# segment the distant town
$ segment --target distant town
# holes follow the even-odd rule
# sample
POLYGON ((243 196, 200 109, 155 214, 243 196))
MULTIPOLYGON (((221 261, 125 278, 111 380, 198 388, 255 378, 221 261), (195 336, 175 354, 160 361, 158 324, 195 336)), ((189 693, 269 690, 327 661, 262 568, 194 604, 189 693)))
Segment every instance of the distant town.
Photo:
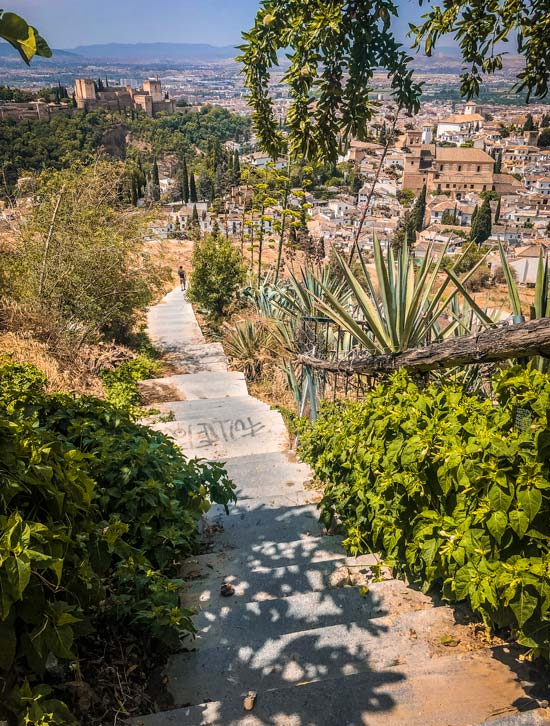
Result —
MULTIPOLYGON (((457 102, 458 77, 452 72, 441 72, 441 60, 430 75, 421 65, 426 80, 425 99, 417 116, 396 118, 390 95, 384 87, 385 74, 377 74, 379 111, 373 120, 368 140, 350 139, 338 162, 345 173, 319 193, 307 191, 301 201, 308 209, 308 230, 314 238, 322 238, 325 248, 349 249, 360 230, 359 245, 368 250, 375 234, 381 241, 390 241, 403 222, 412 201, 426 189, 424 220, 415 242, 417 256, 430 245, 451 254, 460 252, 474 216, 486 197, 490 205, 492 220, 488 243, 504 242, 520 283, 533 284, 540 250, 550 246, 550 107, 538 104, 522 105, 510 101, 510 80, 505 73, 491 80, 486 91, 487 102, 457 102), (349 185, 350 174, 354 179, 354 190, 349 185)), ((251 114, 238 66, 231 58, 203 63, 152 64, 157 72, 149 75, 143 63, 78 63, 63 56, 54 68, 45 63, 17 72, 26 76, 14 78, 15 68, 8 63, 7 72, 15 86, 33 91, 56 78, 62 91, 54 100, 5 101, 0 103, 0 119, 12 119, 17 123, 33 118, 42 119, 100 109, 141 113, 153 118, 196 111, 209 106, 219 106, 239 116, 251 114), (127 77, 113 77, 113 70, 126 72, 127 77), (72 76, 79 71, 87 71, 89 76, 72 76)), ((188 228, 195 207, 202 233, 220 227, 229 237, 248 238, 261 223, 268 238, 280 221, 281 209, 265 208, 262 222, 249 220, 244 212, 251 196, 247 185, 233 187, 219 204, 199 197, 195 203, 180 198, 180 164, 169 154, 158 159, 160 196, 166 202, 166 219, 151 230, 153 235, 172 236, 175 231, 188 228)), ((280 170, 286 167, 286 159, 271 159, 261 151, 253 134, 247 141, 227 140, 226 148, 239 156, 241 167, 259 170, 269 167, 280 170)), ((283 125, 289 102, 282 80, 284 69, 273 78, 276 113, 283 125)))

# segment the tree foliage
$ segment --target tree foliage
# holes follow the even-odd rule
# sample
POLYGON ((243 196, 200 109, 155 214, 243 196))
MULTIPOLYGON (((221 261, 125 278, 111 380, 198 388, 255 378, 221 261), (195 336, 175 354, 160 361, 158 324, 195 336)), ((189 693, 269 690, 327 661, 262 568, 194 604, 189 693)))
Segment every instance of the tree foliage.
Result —
POLYGON ((278 64, 277 53, 289 48, 290 65, 283 78, 290 88, 291 105, 286 121, 289 132, 288 143, 292 154, 301 153, 307 157, 336 161, 338 149, 336 138, 340 132, 364 141, 367 136, 367 125, 375 110, 375 104, 369 94, 374 72, 379 66, 388 70, 394 101, 411 113, 419 109, 420 85, 414 82, 409 64, 410 59, 394 36, 391 26, 397 15, 397 6, 384 0, 338 0, 328 3, 323 0, 263 0, 253 28, 243 35, 240 60, 244 63, 246 84, 250 92, 250 101, 254 111, 254 119, 263 147, 276 159, 284 145, 284 138, 275 115, 269 87, 269 72, 278 64))
POLYGON ((40 336, 68 339, 77 345, 101 336, 124 339, 132 328, 137 315, 150 301, 157 287, 166 275, 166 270, 147 253, 143 242, 142 217, 134 211, 121 208, 119 202, 124 172, 123 165, 104 161, 88 167, 76 167, 60 172, 46 172, 33 181, 31 190, 38 202, 29 214, 25 211, 16 230, 15 243, 10 253, 2 255, 0 263, 0 279, 3 285, 3 306, 17 304, 27 318, 27 326, 40 336))
POLYGON ((423 47, 427 55, 432 55, 441 36, 449 34, 457 40, 464 62, 469 66, 461 75, 461 93, 468 98, 478 94, 484 74, 491 74, 503 68, 503 43, 514 42, 518 52, 525 57, 525 63, 518 75, 517 92, 525 92, 528 102, 531 97, 542 98, 547 95, 550 75, 550 55, 547 42, 548 26, 548 9, 546 3, 527 0, 489 0, 483 3, 476 0, 442 0, 433 4, 424 17, 421 25, 412 28, 417 47, 423 47))
MULTIPOLYGON (((289 148, 292 153, 302 152, 308 158, 336 159, 339 136, 366 140, 367 126, 375 107, 370 95, 374 70, 381 67, 387 71, 393 97, 397 106, 411 113, 418 109, 421 87, 413 78, 410 58, 396 39, 394 28, 398 5, 387 0, 336 0, 328 3, 324 0, 262 0, 253 28, 244 34, 241 54, 255 122, 263 148, 276 158, 286 142, 274 112, 269 82, 270 73, 278 63, 278 53, 288 49, 290 65, 284 74, 284 81, 289 85, 291 102, 287 118, 289 148)), ((550 55, 547 42, 547 3, 524 0, 435 0, 419 25, 411 27, 415 47, 424 49, 427 55, 432 54, 442 36, 451 35, 457 41, 467 68, 462 75, 461 92, 466 98, 478 94, 483 75, 497 72, 503 65, 500 43, 517 40, 518 51, 525 57, 525 65, 518 75, 517 90, 539 98, 547 96, 550 73, 550 55)))
POLYGON ((52 52, 44 38, 42 38, 37 29, 30 25, 20 16, 12 12, 0 9, 0 37, 14 47, 19 53, 24 62, 28 65, 33 57, 36 55, 48 58, 52 56, 52 52))
POLYGON ((212 235, 206 235, 203 239, 196 242, 194 247, 192 263, 193 271, 187 294, 190 300, 206 310, 216 321, 225 316, 234 302, 237 292, 244 282, 244 270, 239 252, 231 244, 228 240, 212 235))
POLYGON ((479 244, 485 242, 491 234, 492 228, 492 214, 489 199, 485 198, 472 221, 471 230, 471 240, 479 244))
POLYGON ((537 142, 538 147, 542 148, 546 148, 550 147, 550 128, 544 128, 540 133, 537 142))

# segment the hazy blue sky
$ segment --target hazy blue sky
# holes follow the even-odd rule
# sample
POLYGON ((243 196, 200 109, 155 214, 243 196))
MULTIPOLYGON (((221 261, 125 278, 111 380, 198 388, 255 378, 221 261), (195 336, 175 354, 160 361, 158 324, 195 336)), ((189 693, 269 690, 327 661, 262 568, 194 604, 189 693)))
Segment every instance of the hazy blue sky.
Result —
MULTIPOLYGON (((11 0, 3 6, 22 15, 29 22, 36 26, 53 47, 67 48, 82 44, 114 42, 201 42, 219 45, 230 45, 239 41, 241 31, 250 27, 259 4, 258 0, 11 0)), ((406 21, 419 14, 417 4, 414 0, 399 0, 403 16, 399 23, 399 32, 403 35, 407 28, 406 21)))

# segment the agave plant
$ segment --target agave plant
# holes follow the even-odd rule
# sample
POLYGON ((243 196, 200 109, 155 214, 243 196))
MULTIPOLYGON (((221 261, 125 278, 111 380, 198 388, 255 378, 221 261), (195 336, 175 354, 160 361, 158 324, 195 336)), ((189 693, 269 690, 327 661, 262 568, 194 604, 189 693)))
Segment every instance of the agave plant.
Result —
POLYGON ((232 327, 228 326, 224 338, 224 348, 226 353, 238 369, 242 370, 249 381, 254 381, 261 375, 264 364, 271 357, 269 353, 271 335, 268 326, 261 320, 247 320, 238 323, 232 327))
MULTIPOLYGON (((535 288, 535 298, 534 303, 531 307, 529 316, 532 320, 550 316, 549 273, 548 255, 543 255, 542 250, 539 255, 535 288)), ((518 290, 517 284, 507 259, 505 253, 502 243, 499 243, 499 249, 502 267, 506 281, 512 312, 515 317, 526 317, 523 312, 518 290)))
MULTIPOLYGON (((543 255, 542 250, 539 255, 535 288, 535 297, 534 302, 530 307, 529 315, 530 319, 537 319, 550 317, 550 298, 549 287, 550 283, 548 255, 543 255)), ((513 315, 516 321, 522 321, 525 317, 522 307, 517 284, 505 254, 502 243, 499 243, 500 258, 507 285, 508 293, 513 315)), ((547 371, 550 367, 550 360, 537 355, 533 360, 533 366, 542 371, 547 371)))
POLYGON ((361 254, 360 259, 366 284, 365 288, 343 258, 336 255, 355 305, 353 313, 340 302, 326 286, 322 285, 322 297, 313 292, 309 292, 315 299, 318 307, 327 316, 354 337, 358 344, 374 354, 395 353, 448 337, 461 327, 462 322, 448 315, 452 301, 460 294, 466 301, 480 322, 487 327, 494 324, 490 316, 480 308, 463 285, 483 262, 483 257, 460 281, 455 271, 461 261, 462 255, 450 270, 444 270, 443 265, 446 248, 436 260, 431 245, 419 267, 406 244, 396 253, 389 247, 385 255, 379 241, 374 239, 374 257, 377 288, 361 254), (451 322, 442 326, 441 321, 450 318, 451 322), (445 273, 445 279, 440 281, 440 273, 445 273))

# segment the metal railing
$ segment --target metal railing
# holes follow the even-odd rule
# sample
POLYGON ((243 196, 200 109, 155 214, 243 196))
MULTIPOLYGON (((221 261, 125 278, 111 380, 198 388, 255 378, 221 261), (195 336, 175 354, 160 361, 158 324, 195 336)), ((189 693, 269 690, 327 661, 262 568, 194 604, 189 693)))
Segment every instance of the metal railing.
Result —
MULTIPOLYGON (((376 382, 375 376, 340 370, 324 370, 302 363, 302 377, 305 381, 301 413, 315 420, 320 401, 336 401, 341 399, 361 401, 376 382)), ((303 316, 298 329, 297 344, 300 355, 335 363, 347 361, 367 351, 360 340, 329 318, 320 316, 303 316)), ((366 330, 369 325, 364 321, 356 320, 357 325, 366 330)))

